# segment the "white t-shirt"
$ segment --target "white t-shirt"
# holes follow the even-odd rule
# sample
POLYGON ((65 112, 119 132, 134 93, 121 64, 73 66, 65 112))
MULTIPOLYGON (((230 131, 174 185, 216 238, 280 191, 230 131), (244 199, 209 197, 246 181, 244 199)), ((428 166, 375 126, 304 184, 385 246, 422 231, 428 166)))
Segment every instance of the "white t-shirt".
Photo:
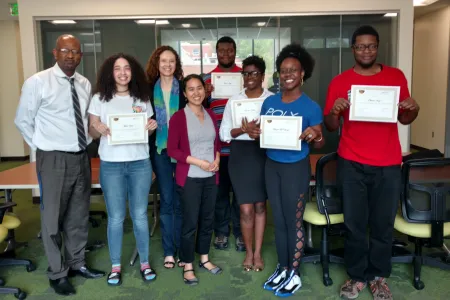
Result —
MULTIPOLYGON (((137 112, 143 113, 147 113, 147 117, 151 118, 154 113, 150 102, 135 101, 131 96, 121 96, 115 95, 109 102, 99 100, 99 94, 95 94, 91 100, 88 112, 93 115, 99 116, 102 123, 107 124, 107 116, 110 114, 125 114, 137 112)), ((149 147, 148 143, 139 144, 117 145, 108 145, 108 141, 106 136, 101 136, 99 150, 100 159, 104 161, 115 162, 123 162, 140 160, 149 158, 149 147)))

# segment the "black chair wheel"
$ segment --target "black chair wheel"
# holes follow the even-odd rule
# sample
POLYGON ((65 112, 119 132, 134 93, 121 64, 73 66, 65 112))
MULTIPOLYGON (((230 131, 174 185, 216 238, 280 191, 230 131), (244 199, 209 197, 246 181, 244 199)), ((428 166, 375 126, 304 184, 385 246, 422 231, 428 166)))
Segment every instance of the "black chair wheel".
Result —
POLYGON ((33 264, 29 264, 31 265, 27 265, 26 268, 27 272, 31 272, 35 270, 36 270, 36 266, 33 264))
POLYGON ((415 288, 415 289, 420 290, 424 289, 424 284, 423 282, 419 280, 420 281, 414 281, 413 284, 415 288))
POLYGON ((333 283, 332 279, 328 277, 324 277, 323 280, 323 284, 326 286, 331 286, 333 283))
POLYGON ((26 298, 27 296, 28 295, 24 292, 19 290, 19 292, 14 294, 14 295, 17 299, 22 300, 26 298))

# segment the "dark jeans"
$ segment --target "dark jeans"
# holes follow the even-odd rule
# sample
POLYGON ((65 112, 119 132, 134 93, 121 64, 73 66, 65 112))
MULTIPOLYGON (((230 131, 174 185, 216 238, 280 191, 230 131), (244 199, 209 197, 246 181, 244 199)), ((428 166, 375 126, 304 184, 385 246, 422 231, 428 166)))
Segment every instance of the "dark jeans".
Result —
POLYGON ((230 202, 230 192, 232 188, 228 170, 228 156, 221 156, 219 170, 219 184, 215 209, 214 231, 216 236, 223 235, 228 237, 230 234, 230 219, 232 222, 234 236, 238 237, 242 236, 240 226, 240 209, 235 196, 230 202))
POLYGON ((204 255, 209 253, 213 229, 215 200, 217 195, 216 175, 206 178, 192 178, 188 177, 184 187, 177 186, 180 194, 183 217, 183 222, 181 239, 180 260, 186 263, 192 263, 194 260, 194 249, 199 255, 204 255))
POLYGON ((338 179, 343 199, 344 222, 346 229, 345 252, 345 261, 347 272, 351 279, 363 282, 372 280, 376 277, 389 277, 391 270, 391 264, 392 242, 394 222, 401 191, 401 165, 380 167, 362 164, 339 157, 338 162, 338 179), (370 230, 369 237, 369 243, 367 243, 367 226, 370 230))
POLYGON ((152 159, 160 193, 160 222, 162 238, 162 243, 164 254, 164 256, 174 256, 179 248, 180 244, 181 227, 182 217, 179 195, 176 191, 176 185, 174 176, 176 165, 176 163, 172 163, 165 148, 159 155, 155 150, 152 154, 152 159))

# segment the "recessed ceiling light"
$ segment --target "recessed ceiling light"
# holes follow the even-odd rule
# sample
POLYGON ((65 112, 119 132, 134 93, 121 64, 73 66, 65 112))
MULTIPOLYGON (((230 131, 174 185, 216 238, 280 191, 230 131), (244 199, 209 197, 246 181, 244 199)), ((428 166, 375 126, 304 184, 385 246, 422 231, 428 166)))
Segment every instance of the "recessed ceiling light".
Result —
MULTIPOLYGON (((82 32, 84 33, 79 33, 79 35, 84 36, 92 36, 95 34, 91 32, 82 32)), ((100 31, 95 31, 96 36, 98 34, 100 34, 100 31)))
POLYGON ((169 21, 167 20, 156 20, 156 25, 165 25, 169 24, 169 21))
POLYGON ((182 24, 181 23, 182 27, 186 28, 190 28, 191 26, 191 24, 182 24))
POLYGON ((387 13, 383 16, 386 17, 397 17, 398 14, 396 13, 387 13))
POLYGON ((266 22, 257 22, 257 26, 260 26, 261 27, 266 25, 266 22))
POLYGON ((134 21, 138 24, 154 24, 155 22, 155 20, 136 20, 134 21))
POLYGON ((435 2, 439 1, 437 0, 414 0, 413 3, 414 6, 426 6, 434 3, 435 2))
POLYGON ((50 23, 55 24, 75 24, 77 23, 73 20, 52 20, 54 21, 50 21, 50 23))

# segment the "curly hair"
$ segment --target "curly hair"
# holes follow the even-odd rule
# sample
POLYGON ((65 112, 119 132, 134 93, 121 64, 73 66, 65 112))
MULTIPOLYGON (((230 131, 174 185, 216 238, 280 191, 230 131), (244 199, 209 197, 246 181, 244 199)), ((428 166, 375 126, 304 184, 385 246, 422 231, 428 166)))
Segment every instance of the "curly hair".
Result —
POLYGON ((181 60, 177 52, 170 46, 165 45, 161 46, 154 50, 147 63, 146 70, 147 77, 150 87, 153 87, 160 76, 159 71, 159 62, 160 56, 164 51, 168 51, 172 52, 175 56, 176 60, 176 66, 174 76, 177 80, 183 80, 183 70, 181 64, 181 60))
POLYGON ((128 84, 130 96, 136 100, 138 99, 144 102, 150 101, 150 93, 146 79, 145 73, 139 62, 132 56, 122 53, 118 53, 107 58, 102 65, 98 74, 94 94, 100 93, 100 100, 108 102, 113 98, 116 91, 116 84, 113 73, 114 73, 114 65, 118 58, 122 58, 128 61, 131 69, 131 79, 128 84))
POLYGON ((288 58, 294 58, 299 61, 304 72, 303 80, 305 81, 311 77, 314 68, 315 62, 313 57, 306 50, 306 49, 299 44, 293 43, 284 47, 278 55, 276 60, 276 64, 277 72, 280 72, 280 67, 283 61, 288 58))
POLYGON ((352 40, 351 41, 352 45, 355 45, 356 41, 356 39, 358 36, 367 35, 371 35, 375 37, 378 44, 379 42, 379 35, 376 29, 371 26, 367 25, 363 26, 362 26, 356 29, 352 36, 352 40))
POLYGON ((261 57, 254 55, 252 56, 250 56, 244 59, 242 63, 242 69, 243 69, 248 66, 253 65, 263 74, 265 74, 266 66, 265 61, 261 57))

